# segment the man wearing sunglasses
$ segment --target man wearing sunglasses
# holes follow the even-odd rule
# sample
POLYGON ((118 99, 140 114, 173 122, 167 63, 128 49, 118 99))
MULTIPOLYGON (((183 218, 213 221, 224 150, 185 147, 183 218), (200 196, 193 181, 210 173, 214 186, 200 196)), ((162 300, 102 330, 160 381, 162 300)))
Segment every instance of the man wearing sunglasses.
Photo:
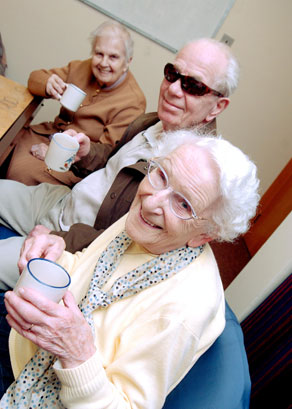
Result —
POLYGON ((71 169, 79 176, 85 177, 71 189, 66 187, 45 184, 29 187, 12 181, 0 180, 0 186, 2 197, 0 207, 0 223, 13 228, 23 237, 0 241, 0 255, 3 267, 0 273, 0 288, 12 287, 18 274, 17 263, 18 255, 26 236, 33 236, 43 232, 57 231, 61 236, 69 236, 71 245, 66 248, 73 252, 89 244, 96 235, 96 230, 102 231, 128 211, 139 183, 146 172, 145 161, 156 156, 157 151, 168 144, 168 136, 163 132, 185 128, 205 128, 228 106, 229 96, 236 88, 238 77, 238 65, 230 50, 226 45, 210 39, 202 39, 187 44, 178 54, 173 64, 166 64, 158 102, 158 111, 139 118, 130 125, 116 149, 110 156, 104 145, 90 143, 86 135, 72 131, 71 135, 79 141, 80 145, 78 156, 82 158, 71 169), (42 226, 35 229, 36 224, 42 226))
POLYGON ((158 116, 164 125, 164 129, 185 128, 192 126, 200 126, 205 125, 213 121, 229 104, 229 97, 235 89, 237 85, 239 72, 237 63, 228 47, 214 40, 206 39, 202 39, 188 44, 179 52, 173 64, 167 63, 164 69, 164 78, 161 85, 158 106, 158 116))

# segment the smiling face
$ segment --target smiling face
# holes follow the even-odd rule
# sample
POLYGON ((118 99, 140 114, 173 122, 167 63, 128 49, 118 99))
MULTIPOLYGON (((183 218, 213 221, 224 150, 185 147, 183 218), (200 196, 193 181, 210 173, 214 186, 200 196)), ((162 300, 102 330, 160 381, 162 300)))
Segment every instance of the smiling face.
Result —
POLYGON ((125 48, 124 42, 121 37, 119 37, 113 33, 109 33, 97 38, 95 44, 93 48, 92 63, 92 71, 97 80, 100 85, 110 86, 116 82, 128 68, 128 63, 126 59, 125 48))
MULTIPOLYGON (((188 128, 194 125, 202 124, 209 122, 217 116, 220 112, 226 108, 229 102, 229 98, 220 98, 210 93, 203 96, 198 96, 190 95, 181 89, 181 84, 180 79, 173 83, 168 82, 164 77, 161 85, 158 106, 158 115, 163 124, 164 130, 171 130, 183 128, 188 128)), ((227 65, 227 59, 223 52, 215 44, 204 41, 195 41, 185 46, 178 54, 174 62, 175 68, 182 74, 191 76, 214 89, 216 79, 225 73, 227 65)))
POLYGON ((174 215, 169 205, 169 189, 157 191, 150 184, 146 176, 140 184, 137 193, 131 207, 126 223, 126 230, 131 238, 150 252, 155 254, 159 254, 187 245, 196 247, 210 240, 206 233, 209 225, 208 218, 210 207, 218 198, 219 194, 217 189, 218 183, 218 175, 216 166, 206 151, 193 145, 183 145, 160 161, 168 176, 169 182, 173 189, 187 198, 192 205, 198 217, 207 220, 183 220, 174 215))

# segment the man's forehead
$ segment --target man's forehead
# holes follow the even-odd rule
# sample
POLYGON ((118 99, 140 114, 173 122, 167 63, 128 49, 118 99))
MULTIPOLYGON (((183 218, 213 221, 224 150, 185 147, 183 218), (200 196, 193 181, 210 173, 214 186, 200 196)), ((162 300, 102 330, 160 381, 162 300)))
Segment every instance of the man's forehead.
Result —
POLYGON ((223 64, 223 60, 225 63, 225 58, 220 49, 214 44, 202 41, 196 41, 187 45, 180 50, 175 59, 174 64, 177 69, 183 74, 194 76, 198 79, 202 79, 205 75, 213 75, 213 71, 216 70, 217 71, 223 64))

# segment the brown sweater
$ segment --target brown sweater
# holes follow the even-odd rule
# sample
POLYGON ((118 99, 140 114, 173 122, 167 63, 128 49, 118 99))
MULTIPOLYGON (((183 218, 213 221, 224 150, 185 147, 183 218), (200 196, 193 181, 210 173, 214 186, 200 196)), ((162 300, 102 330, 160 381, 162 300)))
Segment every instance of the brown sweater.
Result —
POLYGON ((143 93, 130 71, 124 81, 115 88, 107 90, 100 87, 92 73, 91 68, 91 59, 83 61, 72 61, 66 67, 47 70, 39 70, 31 72, 28 82, 28 87, 31 93, 45 97, 47 97, 45 90, 48 78, 54 73, 61 77, 67 83, 73 83, 84 91, 87 95, 81 106, 76 113, 72 113, 64 108, 61 108, 60 112, 53 122, 31 126, 34 131, 43 135, 49 135, 57 130, 64 130, 71 128, 87 134, 91 140, 97 142, 108 143, 114 146, 115 142, 119 140, 130 123, 145 111, 146 101, 143 93))
POLYGON ((44 182, 56 184, 64 184, 71 186, 79 180, 70 172, 63 173, 52 171, 49 175, 43 162, 33 157, 30 153, 30 149, 33 144, 44 143, 48 144, 48 136, 56 132, 64 131, 68 129, 73 129, 79 132, 83 132, 89 136, 92 142, 100 146, 100 141, 105 147, 105 152, 107 156, 121 137, 129 124, 145 111, 146 102, 144 95, 132 74, 128 72, 124 81, 114 88, 110 89, 104 89, 99 86, 91 70, 91 59, 83 61, 72 61, 66 67, 47 70, 43 69, 32 72, 28 81, 28 88, 33 94, 46 97, 46 84, 49 77, 54 73, 58 75, 67 83, 73 83, 83 90, 87 95, 77 112, 73 113, 62 107, 54 122, 45 122, 31 127, 23 131, 16 146, 7 174, 7 178, 21 182, 28 185, 34 185, 44 182))

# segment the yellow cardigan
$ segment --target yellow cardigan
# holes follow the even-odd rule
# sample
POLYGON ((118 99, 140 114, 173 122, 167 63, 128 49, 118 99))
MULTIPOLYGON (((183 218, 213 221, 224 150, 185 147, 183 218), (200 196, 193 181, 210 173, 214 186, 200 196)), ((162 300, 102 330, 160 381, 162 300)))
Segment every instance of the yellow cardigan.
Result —
MULTIPOLYGON (((194 262, 171 278, 130 297, 113 303, 106 309, 95 311, 94 317, 97 353, 87 361, 74 369, 62 369, 58 360, 54 367, 57 375, 62 384, 60 398, 66 408, 90 409, 121 408, 157 409, 162 407, 166 396, 185 375, 197 360, 211 345, 223 330, 225 323, 224 294, 216 262, 210 247, 206 245, 204 251, 194 262)), ((107 245, 124 227, 126 215, 101 235, 86 249, 73 255, 65 251, 59 261, 72 275, 72 283, 70 288, 78 303, 86 292, 99 255, 107 245)), ((10 341, 10 352, 13 370, 16 378, 35 350, 34 345, 11 330, 10 341)), ((134 244, 124 256, 120 266, 111 281, 138 265, 147 261, 153 255, 146 253, 138 246, 134 244)))

